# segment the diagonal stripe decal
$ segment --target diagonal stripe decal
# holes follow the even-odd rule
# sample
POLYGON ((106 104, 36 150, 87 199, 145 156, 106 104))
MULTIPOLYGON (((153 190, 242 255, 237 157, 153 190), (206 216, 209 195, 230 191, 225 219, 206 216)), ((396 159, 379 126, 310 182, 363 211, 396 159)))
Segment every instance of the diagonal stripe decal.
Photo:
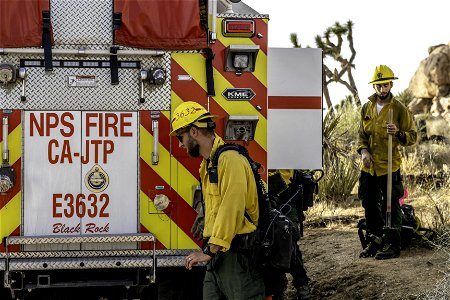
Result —
POLYGON ((149 207, 148 203, 152 202, 150 198, 146 194, 141 191, 140 200, 140 205, 141 209, 140 216, 140 221, 143 226, 155 235, 159 242, 160 242, 168 249, 173 248, 172 244, 173 245, 177 245, 176 249, 177 248, 193 249, 200 248, 183 230, 178 230, 178 234, 175 234, 175 232, 177 225, 170 217, 163 213, 148 213, 148 211, 142 208, 149 207))
MULTIPOLYGON (((267 119, 267 87, 254 76, 252 72, 244 72, 239 76, 232 72, 222 72, 222 76, 236 88, 251 88, 255 94, 255 97, 249 102, 253 107, 260 106, 262 110, 259 112, 267 119)), ((216 55, 213 61, 213 65, 216 70, 222 70, 225 63, 224 55, 216 55)), ((220 42, 216 42, 213 49, 214 53, 224 53, 225 48, 220 42)), ((222 99, 223 95, 217 95, 216 98, 219 97, 222 99)), ((217 94, 222 94, 220 93, 224 91, 218 91, 217 94)))
MULTIPOLYGON (((189 70, 189 73, 193 78, 196 82, 206 82, 205 72, 203 68, 193 68, 192 66, 198 65, 203 66, 204 64, 204 58, 198 53, 196 61, 191 61, 186 57, 182 55, 173 55, 172 58, 176 61, 179 66, 185 70, 189 70)), ((248 102, 240 102, 241 105, 234 105, 237 104, 233 101, 219 101, 215 100, 220 103, 224 110, 230 115, 258 115, 263 127, 267 126, 266 125, 266 118, 262 115, 248 102)), ((233 85, 225 79, 221 73, 216 69, 214 71, 214 75, 216 91, 222 91, 229 87, 233 87, 233 85)), ((206 88, 202 86, 203 92, 204 94, 206 92, 206 88)), ((212 98, 223 98, 221 95, 217 96, 212 98)))
POLYGON ((2 239, 10 235, 16 228, 20 226, 20 221, 21 199, 21 193, 19 192, 5 205, 0 209, 0 238, 2 239))
MULTIPOLYGON (((149 149, 149 145, 153 145, 153 137, 151 134, 151 122, 150 118, 141 118, 141 126, 147 131, 143 132, 141 127, 141 134, 143 133, 146 139, 144 140, 141 139, 141 148, 146 150, 141 152, 146 158, 147 163, 151 166, 151 154, 152 150, 149 149)), ((187 156, 185 150, 178 147, 178 140, 174 137, 172 137, 172 141, 174 144, 170 145, 170 138, 168 134, 159 134, 159 143, 164 149, 159 148, 163 151, 160 156, 163 157, 169 157, 170 155, 169 148, 170 150, 172 146, 172 153, 176 156, 187 156)), ((165 116, 169 113, 165 112, 167 114, 162 114, 159 119, 159 126, 160 132, 168 133, 170 130, 170 124, 169 117, 165 116)), ((189 164, 185 166, 187 170, 191 173, 194 178, 198 178, 198 167, 199 163, 195 164, 189 164)), ((154 168, 161 168, 161 162, 154 168)), ((169 165, 163 167, 169 172, 169 165)), ((173 184, 173 180, 167 181, 173 184)), ((174 162, 172 159, 172 163, 176 163, 176 159, 174 162)))
MULTIPOLYGON (((21 191, 21 181, 22 177, 21 168, 21 159, 19 158, 12 166, 12 167, 15 171, 16 175, 16 182, 10 191, 3 195, 0 195, 0 209, 1 209, 13 198, 21 191)), ((20 214, 20 211, 17 211, 18 214, 20 214)))
MULTIPOLYGON (((165 182, 169 184, 171 183, 174 188, 175 184, 171 182, 170 173, 170 167, 161 167, 164 163, 164 161, 160 161, 160 163, 156 166, 151 165, 151 151, 141 151, 141 158, 147 165, 152 167, 165 182)), ((152 145, 153 141, 153 136, 143 127, 141 127, 141 140, 142 144, 152 145)), ((197 180, 188 169, 183 168, 178 172, 182 172, 178 176, 183 178, 186 182, 197 182, 197 180)), ((170 164, 175 166, 178 162, 164 147, 160 147, 160 158, 164 160, 164 157, 170 157, 170 164)), ((190 199, 190 194, 177 191, 183 199, 190 199)), ((169 166, 168 161, 165 165, 169 166)), ((197 169, 198 172, 198 166, 197 169)))
MULTIPOLYGON (((150 250, 152 249, 152 242, 141 242, 141 249, 145 249, 150 250)), ((155 244, 155 248, 158 250, 163 250, 167 249, 160 241, 156 239, 155 244)), ((142 224, 140 224, 140 232, 143 233, 150 233, 150 231, 142 224)))
MULTIPOLYGON (((258 115, 259 119, 258 123, 258 127, 263 128, 267 128, 267 120, 261 113, 257 112, 253 105, 247 102, 240 102, 241 105, 236 105, 234 101, 228 101, 224 100, 218 101, 216 100, 224 97, 220 96, 213 97, 213 100, 220 105, 227 115, 258 115)), ((196 82, 205 82, 206 79, 204 74, 205 72, 199 68, 192 68, 193 62, 185 59, 185 57, 181 55, 172 55, 173 62, 176 62, 183 70, 189 70, 189 73, 196 82)), ((215 79, 216 91, 222 91, 232 86, 216 69, 214 73, 215 79)), ((267 152, 267 138, 265 130, 256 130, 255 141, 267 152)), ((203 59, 199 53, 198 55, 199 59, 203 59)), ((205 89, 203 86, 202 88, 205 93, 205 89)))
MULTIPOLYGON (((21 122, 22 110, 13 110, 11 114, 5 114, 0 111, 0 116, 8 116, 8 139, 9 161, 11 167, 15 170, 16 176, 16 181, 12 189, 7 192, 6 194, 0 195, 0 238, 2 239, 7 236, 20 234, 21 215, 21 184, 22 180, 21 175, 21 161, 22 139, 22 126, 21 122)), ((1 131, 0 134, 0 146, 2 149, 4 138, 1 131)), ((12 250, 19 250, 17 249, 9 249, 12 250)))
MULTIPOLYGON (((177 223, 179 227, 189 234, 190 234, 190 229, 195 218, 196 213, 191 206, 187 201, 174 201, 180 198, 179 194, 177 194, 174 190, 168 189, 163 191, 153 190, 150 188, 140 188, 146 195, 150 197, 150 194, 161 193, 169 196, 169 200, 171 201, 166 209, 164 209, 164 213, 168 215, 173 221, 177 223), (182 219, 178 216, 183 215, 182 219), (182 214, 178 214, 180 210, 182 214)), ((145 163, 141 161, 141 172, 143 173, 142 182, 142 186, 146 187, 156 185, 163 186, 165 183, 152 168, 145 163)), ((155 209, 154 206, 150 206, 148 211, 155 213, 161 213, 155 209)))
MULTIPOLYGON (((265 86, 267 87, 267 72, 266 68, 267 64, 267 48, 264 50, 262 50, 265 45, 262 43, 258 43, 262 51, 259 52, 256 58, 256 65, 255 70, 252 74, 265 86)), ((232 38, 228 37, 224 37, 222 34, 218 34, 218 40, 225 48, 231 45, 256 45, 252 39, 244 38, 238 38, 234 37, 232 38)), ((223 19, 218 17, 217 22, 217 28, 221 28, 221 23, 223 19)), ((260 26, 264 23, 258 23, 260 26)), ((267 40, 267 34, 266 36, 267 40)))
POLYGON ((256 35, 250 39, 256 44, 260 44, 260 48, 267 56, 268 40, 268 32, 267 19, 255 19, 256 32, 262 35, 262 38, 260 38, 256 35))
MULTIPOLYGON (((160 135, 159 144, 159 161, 157 165, 152 165, 151 160, 153 140, 153 136, 151 133, 151 120, 147 116, 141 117, 140 135, 141 155, 140 171, 141 177, 141 184, 140 215, 141 224, 149 231, 154 233, 163 246, 169 249, 191 249, 199 247, 190 230, 197 213, 191 206, 192 192, 185 183, 192 182, 198 184, 196 178, 192 175, 191 170, 184 168, 170 153, 167 149, 170 149, 170 138, 167 133, 171 130, 167 112, 160 115, 159 122, 160 135), (169 197, 171 205, 162 211, 156 210, 152 200, 158 194, 163 194, 169 197), (183 184, 179 186, 178 181, 181 176, 183 184), (156 190, 157 186, 164 187, 164 190, 156 190), (177 178, 171 174, 178 174, 177 178), (179 167, 174 169, 175 166, 179 167)), ((195 172, 198 172, 198 165, 195 172)))

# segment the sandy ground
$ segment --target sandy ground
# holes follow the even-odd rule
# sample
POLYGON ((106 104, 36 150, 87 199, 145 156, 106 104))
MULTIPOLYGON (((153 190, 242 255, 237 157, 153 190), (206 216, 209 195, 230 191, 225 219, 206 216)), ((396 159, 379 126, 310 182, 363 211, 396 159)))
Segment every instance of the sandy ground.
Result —
MULTIPOLYGON (((336 226, 332 228, 305 228, 304 236, 300 242, 310 282, 312 293, 312 299, 341 299, 345 300, 356 299, 422 299, 434 289, 449 271, 449 257, 445 252, 436 250, 417 242, 402 251, 400 257, 394 259, 379 261, 372 258, 359 258, 361 247, 355 224, 336 226)), ((294 290, 290 287, 286 293, 287 299, 293 299, 294 290)), ((441 299, 450 299, 450 295, 441 299)))

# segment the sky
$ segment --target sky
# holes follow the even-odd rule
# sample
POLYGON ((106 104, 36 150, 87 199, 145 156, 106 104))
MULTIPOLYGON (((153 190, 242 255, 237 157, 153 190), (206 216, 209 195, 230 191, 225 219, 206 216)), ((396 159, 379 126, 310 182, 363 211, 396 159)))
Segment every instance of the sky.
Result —
MULTIPOLYGON (((302 47, 309 46, 316 47, 314 40, 316 35, 323 35, 324 31, 336 22, 343 24, 350 20, 354 23, 353 30, 353 38, 356 55, 354 63, 356 67, 352 72, 355 79, 359 95, 363 103, 374 91, 370 82, 376 66, 382 64, 389 66, 399 79, 394 81, 393 93, 395 94, 407 88, 410 81, 422 60, 428 56, 428 48, 434 45, 450 43, 450 29, 448 21, 450 5, 449 0, 413 0, 403 1, 399 0, 383 1, 341 0, 312 0, 308 1, 294 0, 243 0, 243 2, 262 14, 269 14, 269 47, 292 47, 290 40, 290 34, 296 32, 302 47)), ((350 93, 344 88, 340 88, 334 83, 330 90, 333 103, 337 103, 350 93)), ((350 50, 345 58, 350 57, 350 50)))

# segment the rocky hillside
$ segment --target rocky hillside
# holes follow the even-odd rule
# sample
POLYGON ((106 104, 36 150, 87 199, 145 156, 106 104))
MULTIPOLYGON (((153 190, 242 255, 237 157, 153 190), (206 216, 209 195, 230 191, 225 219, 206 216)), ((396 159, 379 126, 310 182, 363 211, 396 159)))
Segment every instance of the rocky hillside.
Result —
POLYGON ((430 128, 440 128, 435 132, 430 132, 430 130, 425 134, 429 137, 434 135, 449 138, 450 118, 450 42, 447 44, 443 44, 432 46, 428 49, 429 56, 422 61, 409 83, 409 90, 412 94, 414 98, 409 105, 410 110, 415 114, 417 119, 426 119, 427 127, 430 128), (434 124, 442 124, 439 126, 430 126, 430 123, 434 124))

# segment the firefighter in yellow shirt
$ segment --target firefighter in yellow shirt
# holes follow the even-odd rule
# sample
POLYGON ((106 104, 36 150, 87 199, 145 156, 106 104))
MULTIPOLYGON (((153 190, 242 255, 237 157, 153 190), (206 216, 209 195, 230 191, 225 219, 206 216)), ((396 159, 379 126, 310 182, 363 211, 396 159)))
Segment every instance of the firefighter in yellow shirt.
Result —
POLYGON ((203 284, 203 299, 233 299, 237 300, 256 299, 264 299, 264 284, 261 274, 253 268, 247 256, 230 249, 232 242, 236 235, 246 234, 255 231, 258 220, 258 203, 256 182, 250 165, 247 158, 232 150, 223 152, 218 159, 217 172, 217 184, 209 172, 211 164, 210 160, 214 155, 219 146, 225 143, 214 131, 215 126, 214 117, 204 107, 195 102, 188 101, 179 105, 175 110, 171 122, 173 130, 170 135, 175 135, 190 157, 204 157, 200 167, 205 218, 203 234, 205 245, 202 251, 197 251, 190 254, 185 258, 185 265, 188 270, 198 263, 207 263, 207 269, 203 284), (251 221, 245 217, 245 212, 250 217, 251 221))
POLYGON ((411 114, 407 108, 392 95, 391 90, 393 86, 393 80, 397 79, 391 69, 385 65, 380 65, 375 68, 374 75, 371 82, 375 91, 373 95, 369 97, 369 101, 362 106, 357 150, 361 157, 362 161, 358 195, 365 210, 366 223, 368 236, 371 237, 367 247, 361 252, 360 257, 369 257, 373 256, 377 259, 388 259, 398 257, 400 253, 401 208, 398 200, 404 193, 400 171, 401 158, 399 146, 411 146, 417 141, 417 130, 411 114), (388 158, 388 135, 392 135, 392 175, 391 228, 384 228, 386 213, 388 158), (392 108, 393 114, 393 122, 388 124, 388 113, 392 108), (384 233, 383 244, 379 242, 384 233))

